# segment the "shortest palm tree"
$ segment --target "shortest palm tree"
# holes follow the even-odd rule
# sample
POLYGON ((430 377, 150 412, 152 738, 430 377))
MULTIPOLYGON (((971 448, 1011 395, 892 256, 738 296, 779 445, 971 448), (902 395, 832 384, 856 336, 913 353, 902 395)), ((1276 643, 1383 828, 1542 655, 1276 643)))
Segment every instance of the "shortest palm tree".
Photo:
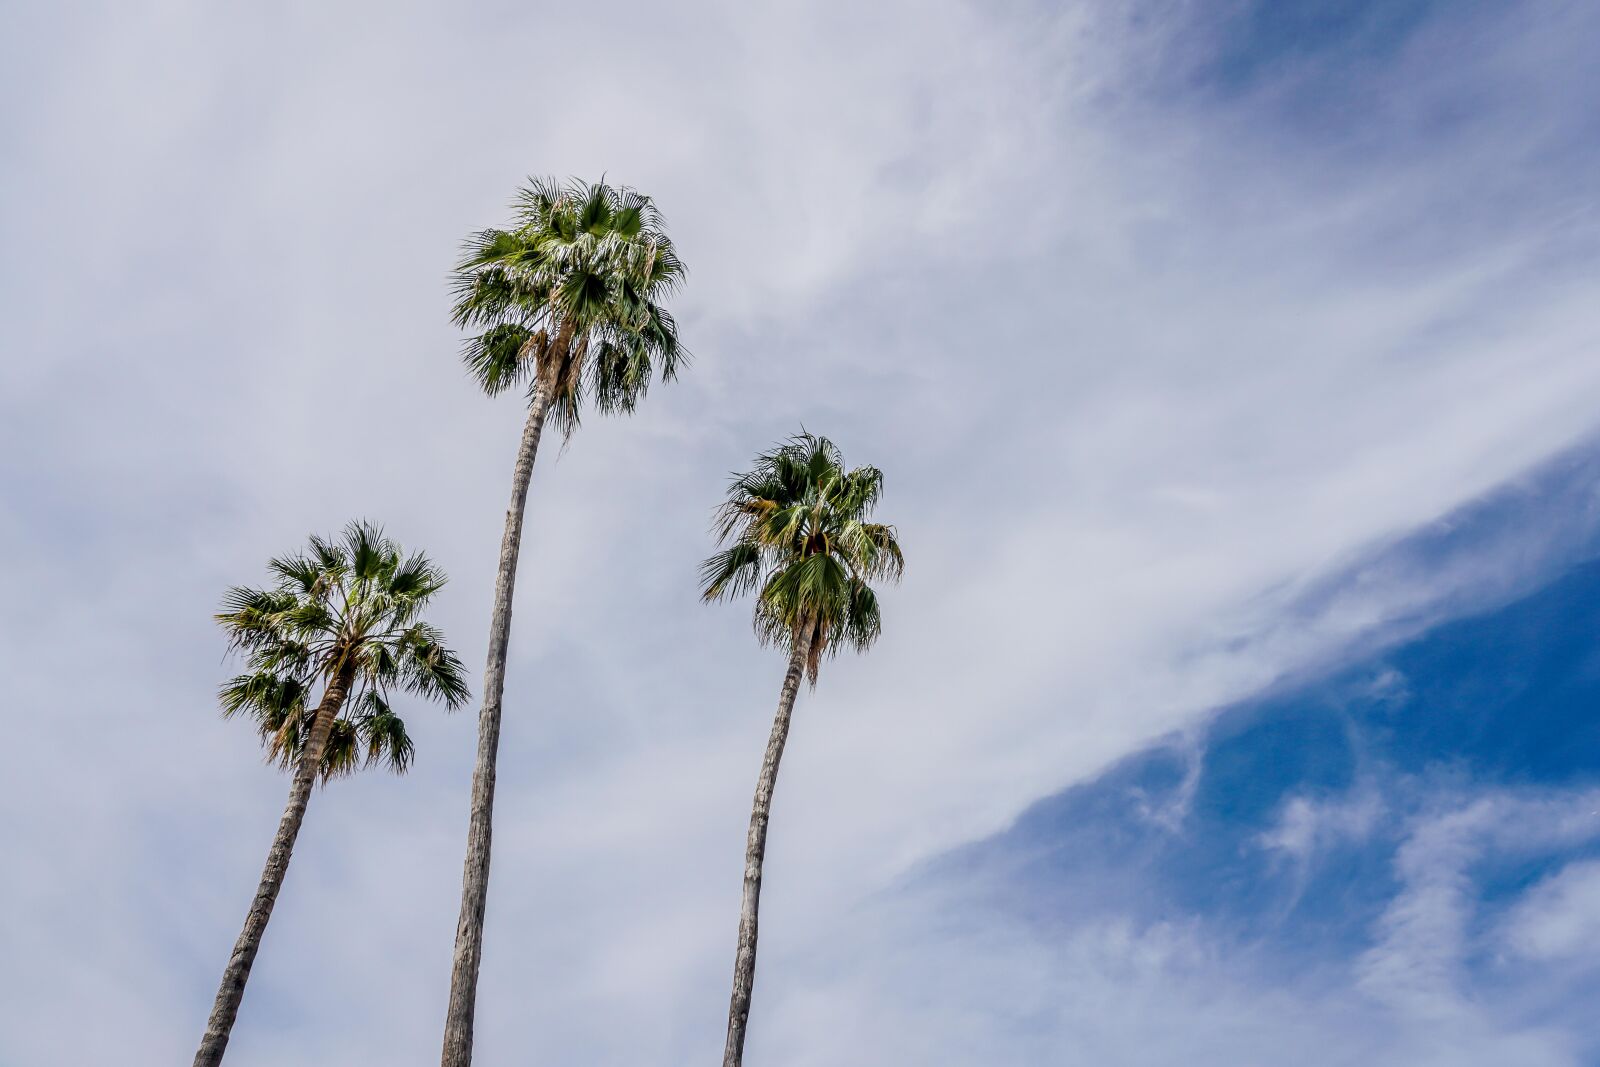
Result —
POLYGON ((247 714, 256 722, 271 761, 294 771, 290 794, 244 926, 227 965, 194 1065, 212 1067, 221 1062, 254 959, 281 887, 314 784, 376 762, 404 772, 414 750, 402 721, 389 706, 391 692, 400 690, 457 707, 469 697, 461 662, 443 643, 440 632, 419 618, 422 610, 447 580, 421 553, 408 555, 372 525, 354 522, 337 541, 311 537, 309 552, 270 561, 275 583, 267 589, 237 587, 228 591, 217 619, 246 660, 248 671, 221 686, 223 715, 247 714))
POLYGON ((838 449, 828 439, 802 433, 759 457, 753 471, 733 478, 727 498, 717 511, 715 529, 726 548, 704 562, 702 596, 707 602, 755 592, 755 628, 760 641, 788 651, 788 666, 757 785, 748 832, 737 948, 723 1067, 740 1067, 754 981, 763 861, 772 797, 802 674, 815 686, 820 661, 843 645, 865 651, 880 633, 879 606, 870 582, 877 579, 898 580, 904 565, 894 527, 867 521, 883 490, 882 472, 872 466, 846 470, 838 449))

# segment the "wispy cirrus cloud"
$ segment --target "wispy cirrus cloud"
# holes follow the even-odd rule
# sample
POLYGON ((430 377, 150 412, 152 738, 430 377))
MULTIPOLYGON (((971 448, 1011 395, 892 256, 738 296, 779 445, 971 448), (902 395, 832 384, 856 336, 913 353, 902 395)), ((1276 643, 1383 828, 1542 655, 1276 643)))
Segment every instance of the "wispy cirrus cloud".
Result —
MULTIPOLYGON (((16 663, 17 733, 5 759, 11 852, 6 953, 38 964, 27 987, 8 986, 1 1052, 29 1062, 168 1062, 190 1043, 281 797, 242 733, 209 713, 220 651, 206 621, 217 592, 308 532, 368 514, 447 564, 456 578, 444 622, 475 659, 517 412, 473 397, 454 364, 442 278, 461 234, 495 220, 520 173, 609 173, 657 195, 695 271, 680 313, 698 364, 624 428, 594 422, 538 471, 517 631, 480 1045, 486 1058, 673 1063, 714 1052, 745 802, 776 666, 755 652, 741 617, 693 607, 693 568, 723 472, 802 421, 891 472, 885 514, 903 528, 914 567, 870 661, 839 661, 804 708, 785 770, 766 927, 775 962, 814 942, 830 967, 800 978, 782 961, 762 970, 777 1062, 811 1062, 828 1046, 783 1018, 791 1002, 874 1008, 873 965, 959 949, 923 911, 863 942, 844 919, 918 863, 1005 827, 1023 808, 1280 677, 1400 623, 1415 627, 1529 571, 1518 536, 1450 571, 1387 555, 1352 577, 1344 563, 1514 477, 1590 433, 1600 389, 1585 282, 1596 249, 1585 94, 1595 17, 1581 5, 1424 13, 1377 54, 1287 52, 1222 81, 1209 65, 1230 28, 1185 5, 994 10, 956 3, 769 11, 723 5, 619 8, 598 56, 587 15, 476 5, 304 5, 245 15, 174 1, 151 9, 40 10, 4 44, 12 142, 3 298, 21 359, 5 363, 1 472, 15 505, 1 523, 7 601, 30 606, 0 625, 16 663), (59 1041, 61 990, 100 1004, 115 1042, 59 1041)), ((434 1043, 450 938, 471 722, 421 717, 414 777, 351 783, 320 795, 231 1054, 242 1064, 413 1060, 434 1043)), ((893 1018, 963 1020, 966 1050, 1013 1030, 1033 1049, 1086 1023, 1045 998, 1018 1024, 1002 1005, 1055 960, 1005 936, 991 955, 981 1010, 950 1014, 962 985, 923 988, 893 1018)), ((1203 934, 1112 929, 1061 937, 1102 974, 1170 957, 1207 985, 1203 934)), ((1202 1018, 1169 1017, 1174 1042, 1202 1018)))

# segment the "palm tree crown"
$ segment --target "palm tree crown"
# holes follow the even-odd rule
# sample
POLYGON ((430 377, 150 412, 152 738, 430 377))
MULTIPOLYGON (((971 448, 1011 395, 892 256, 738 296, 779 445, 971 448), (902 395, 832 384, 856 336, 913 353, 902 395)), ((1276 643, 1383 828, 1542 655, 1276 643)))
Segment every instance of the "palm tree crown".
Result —
POLYGON ((419 552, 408 556, 377 528, 367 523, 352 523, 336 541, 312 536, 308 552, 271 560, 269 567, 277 581, 268 589, 237 587, 229 590, 217 618, 250 668, 221 686, 220 699, 225 715, 245 714, 255 719, 270 759, 287 769, 298 761, 311 731, 317 708, 310 691, 343 673, 351 689, 323 749, 319 774, 325 780, 378 761, 401 773, 410 765, 414 748, 403 723, 388 703, 395 688, 457 707, 469 697, 461 662, 442 642, 441 633, 418 616, 446 581, 444 574, 419 552))
POLYGON ((905 565, 894 527, 868 520, 881 495, 883 480, 878 468, 867 466, 846 470, 838 448, 828 439, 803 432, 759 457, 751 472, 733 477, 726 500, 716 511, 715 530, 725 547, 702 565, 702 596, 707 602, 756 592, 755 626, 762 641, 792 651, 804 641, 807 673, 814 685, 820 660, 843 645, 864 651, 877 638, 881 627, 877 597, 869 582, 879 579, 898 580, 905 565))
POLYGON ((674 320, 660 302, 680 285, 686 273, 651 198, 625 187, 531 178, 515 201, 512 227, 482 231, 468 240, 456 272, 453 318, 457 325, 481 330, 465 342, 464 360, 483 389, 491 396, 531 378, 545 383, 556 422, 568 433, 576 426, 585 392, 602 413, 631 411, 648 388, 654 370, 670 380, 687 354, 679 344, 674 320))

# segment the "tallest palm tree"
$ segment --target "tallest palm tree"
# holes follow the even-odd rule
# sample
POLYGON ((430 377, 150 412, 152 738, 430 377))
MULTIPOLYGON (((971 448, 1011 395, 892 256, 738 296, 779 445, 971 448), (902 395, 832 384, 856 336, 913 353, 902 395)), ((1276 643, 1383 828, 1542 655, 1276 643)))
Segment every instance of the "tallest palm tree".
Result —
POLYGON ((549 418, 567 435, 576 428, 585 399, 603 413, 629 413, 644 395, 655 373, 671 380, 684 357, 673 320, 661 302, 681 284, 685 272, 651 199, 632 190, 608 185, 531 180, 517 196, 511 227, 481 231, 468 241, 456 275, 455 323, 473 332, 464 347, 467 367, 490 396, 526 386, 528 411, 514 469, 512 490, 499 556, 472 789, 467 850, 441 1067, 468 1067, 471 1061, 476 988, 480 966, 490 858, 492 809, 512 603, 527 494, 543 427, 549 418))

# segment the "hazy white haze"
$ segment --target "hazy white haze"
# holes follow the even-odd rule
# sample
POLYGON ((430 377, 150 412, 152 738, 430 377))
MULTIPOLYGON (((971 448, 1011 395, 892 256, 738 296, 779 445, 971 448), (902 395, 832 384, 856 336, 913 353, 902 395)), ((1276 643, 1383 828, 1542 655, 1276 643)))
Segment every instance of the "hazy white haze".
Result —
MULTIPOLYGON (((520 404, 479 396, 460 367, 445 283, 460 238, 496 222, 525 174, 606 176, 654 195, 691 270, 677 313, 694 365, 624 422, 590 416, 565 450, 547 449, 535 473, 513 636, 478 1039, 482 1064, 673 1065, 711 1061, 721 1043, 747 806, 783 663, 754 644, 745 608, 697 604, 694 574, 727 473, 801 424, 887 472, 882 517, 898 525, 909 563, 872 656, 834 661, 799 706, 774 815, 751 1061, 769 1066, 1262 1063, 1291 1042, 1305 1064, 1577 1064, 1560 1038, 1463 1011, 1445 962, 1419 979, 1417 922, 1449 920, 1450 874, 1524 806, 1588 798, 1464 799, 1411 828, 1401 893, 1359 972, 1313 996, 1267 983, 1195 925, 1086 924, 1044 940, 967 900, 939 857, 1001 831, 1025 808, 1285 677, 1521 581, 1543 532, 1505 538, 1467 567, 1360 567, 1388 545, 1590 437, 1600 405, 1594 102, 1600 10, 1591 4, 1468 5, 1409 30, 1379 54, 1282 57, 1242 78, 1214 74, 1225 28, 1200 4, 882 2, 870 4, 149 3, 26 4, 0 21, 0 304, 9 337, 0 370, 0 643, 7 739, 0 758, 0 1064, 168 1066, 190 1056, 287 788, 246 727, 217 716, 213 688, 230 668, 210 617, 226 585, 259 580, 267 557, 365 516, 451 572, 436 616, 469 665, 480 665, 520 404)), ((228 1052, 233 1067, 432 1063, 438 1051, 460 874, 476 716, 408 708, 418 764, 405 779, 369 773, 318 792, 228 1052)), ((1505 952, 1553 960, 1568 937, 1596 938, 1593 865, 1549 883, 1496 933, 1505 952)), ((1363 834, 1360 807, 1299 811, 1264 845, 1292 860, 1322 834, 1363 834)))

